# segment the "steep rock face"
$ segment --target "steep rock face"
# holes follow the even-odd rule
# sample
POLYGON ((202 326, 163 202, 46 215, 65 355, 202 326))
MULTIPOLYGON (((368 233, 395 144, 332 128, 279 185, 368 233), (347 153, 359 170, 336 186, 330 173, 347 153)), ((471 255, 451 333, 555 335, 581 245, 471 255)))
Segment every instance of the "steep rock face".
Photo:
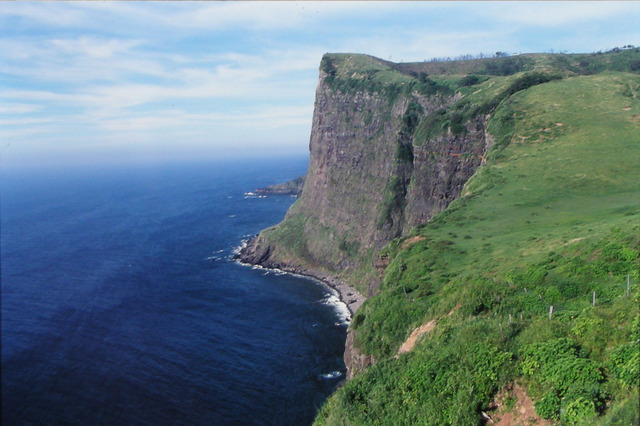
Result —
POLYGON ((404 229, 408 230, 416 225, 427 222, 434 214, 443 210, 454 200, 460 196, 463 186, 474 173, 483 161, 485 153, 492 144, 492 139, 486 132, 486 124, 488 117, 482 116, 465 124, 466 131, 456 136, 450 132, 436 137, 421 146, 414 146, 413 173, 407 201, 404 229))
MULTIPOLYGON (((444 110, 460 99, 460 95, 423 77, 402 74, 390 69, 388 63, 369 57, 364 57, 343 55, 337 58, 325 55, 320 68, 310 140, 310 161, 302 192, 282 223, 264 231, 250 242, 240 255, 242 261, 304 274, 330 281, 336 276, 347 277, 364 294, 371 296, 379 287, 387 260, 378 257, 377 252, 392 239, 402 235, 415 226, 426 222, 460 196, 463 186, 480 165, 492 141, 485 131, 488 116, 480 115, 460 125, 455 133, 449 129, 417 142, 414 136, 418 123, 444 110), (370 272, 353 279, 348 273, 361 267, 364 262, 370 266, 370 272), (392 75, 395 79, 391 83, 376 81, 376 75, 392 75)), ((355 343, 355 330, 349 329, 344 356, 349 378, 374 363, 375 359, 360 352, 355 343)), ((358 294, 359 303, 350 306, 354 312, 361 302, 358 294)))
POLYGON ((362 55, 325 55, 321 64, 310 139, 310 162, 302 193, 281 224, 264 231, 242 252, 241 257, 247 262, 316 270, 349 278, 349 273, 366 264, 370 269, 370 274, 362 274, 354 284, 365 294, 374 295, 381 281, 373 266, 377 251, 392 239, 401 235, 416 225, 427 221, 460 195, 463 185, 478 167, 489 144, 485 134, 486 118, 482 116, 464 124, 466 131, 453 134, 449 131, 417 144, 412 135, 421 120, 450 106, 460 98, 454 91, 425 77, 403 74, 394 69, 390 63, 362 55))
POLYGON ((350 379, 377 361, 370 355, 362 354, 355 343, 356 331, 350 328, 347 333, 345 345, 344 361, 347 368, 346 378, 350 379))

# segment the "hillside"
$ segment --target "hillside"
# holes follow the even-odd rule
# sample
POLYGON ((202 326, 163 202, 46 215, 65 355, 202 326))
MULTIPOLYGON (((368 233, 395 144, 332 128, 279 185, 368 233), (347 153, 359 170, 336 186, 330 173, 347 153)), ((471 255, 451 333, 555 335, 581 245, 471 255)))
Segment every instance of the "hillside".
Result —
POLYGON ((568 424, 638 424, 640 319, 638 298, 640 231, 640 181, 637 170, 640 153, 640 51, 630 49, 590 55, 531 55, 454 63, 393 64, 363 55, 325 55, 322 62, 310 145, 311 160, 303 191, 282 224, 262 232, 247 251, 264 264, 314 269, 340 276, 371 296, 355 314, 350 328, 346 358, 351 378, 321 409, 317 424, 475 424, 509 418, 526 395, 535 407, 535 419, 518 418, 521 425, 541 419, 568 424))

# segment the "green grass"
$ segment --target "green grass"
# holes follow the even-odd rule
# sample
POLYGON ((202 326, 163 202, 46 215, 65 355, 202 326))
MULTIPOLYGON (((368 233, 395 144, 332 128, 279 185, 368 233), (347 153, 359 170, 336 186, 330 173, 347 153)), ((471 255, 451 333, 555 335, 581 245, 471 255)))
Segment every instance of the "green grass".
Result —
POLYGON ((490 58, 470 60, 458 60, 443 62, 426 62, 394 64, 394 68, 405 73, 417 73, 424 72, 432 76, 452 77, 472 74, 480 76, 504 76, 527 71, 546 71, 562 69, 574 75, 588 75, 610 70, 624 72, 640 72, 640 63, 638 59, 639 47, 628 49, 613 49, 607 52, 599 52, 579 54, 525 54, 500 58, 490 58))
MULTIPOLYGON (((538 414, 568 424, 638 418, 637 405, 630 404, 628 393, 637 386, 638 318, 640 223, 640 181, 637 169, 640 156, 640 77, 634 74, 608 72, 595 75, 570 77, 537 85, 505 98, 494 113, 490 127, 498 143, 488 161, 467 184, 460 199, 426 225, 415 229, 410 236, 420 236, 424 239, 405 248, 401 239, 393 242, 384 250, 394 259, 386 271, 380 294, 367 300, 354 319, 358 346, 381 361, 341 388, 319 413, 318 424, 480 424, 480 415, 498 389, 512 380, 522 380, 535 403, 538 414), (433 319, 438 321, 437 329, 421 340, 414 351, 395 360, 393 356, 414 327, 433 319), (570 344, 564 355, 548 359, 546 345, 556 341, 570 344), (624 297, 626 273, 631 277, 631 298, 624 297), (550 305, 555 306, 552 319, 547 318, 550 305), (596 291, 596 306, 592 306, 592 293, 596 291)), ((517 75, 498 81, 481 82, 476 90, 498 94, 513 82, 517 75)))
POLYGON ((384 94, 390 103, 395 102, 399 96, 417 92, 427 95, 437 93, 452 94, 453 92, 450 82, 435 81, 430 79, 424 74, 406 73, 397 69, 397 65, 368 55, 350 54, 325 54, 322 59, 320 69, 327 74, 326 82, 332 89, 345 93, 367 92, 372 93, 376 92, 384 94))

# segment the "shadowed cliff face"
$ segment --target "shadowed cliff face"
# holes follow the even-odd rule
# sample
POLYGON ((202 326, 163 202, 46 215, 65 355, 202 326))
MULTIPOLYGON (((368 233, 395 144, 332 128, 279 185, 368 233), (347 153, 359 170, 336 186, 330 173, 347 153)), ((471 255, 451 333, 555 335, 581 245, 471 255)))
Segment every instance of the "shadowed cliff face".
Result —
POLYGON ((433 139, 421 146, 414 146, 414 153, 413 170, 410 189, 407 199, 406 218, 403 229, 407 231, 414 226, 426 222, 435 214, 445 209, 449 203, 460 196, 463 186, 474 173, 483 161, 484 155, 492 144, 492 137, 486 133, 487 116, 482 116, 465 124, 466 132, 462 135, 454 135, 449 132, 433 139))
POLYGON ((483 155, 490 143, 485 134, 486 117, 482 116, 463 124, 467 130, 456 135, 448 131, 416 146, 413 135, 419 123, 425 118, 453 104, 460 96, 447 87, 438 85, 423 76, 419 78, 392 70, 387 63, 371 57, 342 55, 337 59, 326 54, 321 65, 310 139, 310 163, 302 193, 281 224, 262 232, 241 254, 243 260, 268 266, 289 266, 300 270, 307 269, 319 270, 349 278, 349 273, 366 264, 372 272, 360 275, 359 282, 353 282, 363 293, 371 295, 377 290, 380 279, 373 266, 377 251, 392 239, 401 235, 416 225, 426 222, 460 195, 463 185, 481 164, 483 155))

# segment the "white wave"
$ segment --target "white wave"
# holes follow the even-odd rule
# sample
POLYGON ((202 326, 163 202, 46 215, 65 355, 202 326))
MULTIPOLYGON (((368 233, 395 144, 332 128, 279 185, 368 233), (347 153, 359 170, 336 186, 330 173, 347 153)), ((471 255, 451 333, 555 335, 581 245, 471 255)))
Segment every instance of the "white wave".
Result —
POLYGON ((335 324, 341 326, 344 325, 349 325, 351 320, 351 313, 346 303, 345 303, 340 299, 336 290, 331 289, 331 293, 326 298, 322 300, 322 303, 328 305, 332 307, 336 313, 338 317, 338 322, 335 324))
POLYGON ((247 239, 243 239, 241 240, 241 244, 233 248, 232 249, 231 251, 232 257, 238 255, 242 249, 243 249, 247 246, 248 242, 248 237, 247 239))
POLYGON ((260 265, 250 265, 253 270, 260 270, 265 271, 265 274, 267 274, 271 271, 269 269, 260 265))
MULTIPOLYGON (((237 263, 244 266, 250 267, 255 270, 263 270, 266 272, 262 275, 266 275, 272 273, 279 275, 289 275, 313 281, 320 284, 328 291, 328 295, 319 302, 332 307, 337 315, 338 321, 334 324, 337 326, 348 326, 351 321, 351 312, 349 309, 347 304, 340 299, 338 291, 331 287, 320 279, 290 272, 275 268, 267 268, 260 265, 250 265, 237 260, 237 263)), ((237 247, 233 250, 233 256, 237 255, 247 245, 248 239, 242 241, 241 245, 237 247)))
POLYGON ((322 374, 321 373, 318 377, 321 379, 328 380, 338 378, 342 376, 343 374, 342 372, 338 371, 333 371, 333 372, 322 374))
POLYGON ((263 198, 267 198, 267 196, 265 195, 259 195, 253 192, 246 192, 244 193, 244 197, 245 199, 252 198, 259 198, 259 199, 263 198))

